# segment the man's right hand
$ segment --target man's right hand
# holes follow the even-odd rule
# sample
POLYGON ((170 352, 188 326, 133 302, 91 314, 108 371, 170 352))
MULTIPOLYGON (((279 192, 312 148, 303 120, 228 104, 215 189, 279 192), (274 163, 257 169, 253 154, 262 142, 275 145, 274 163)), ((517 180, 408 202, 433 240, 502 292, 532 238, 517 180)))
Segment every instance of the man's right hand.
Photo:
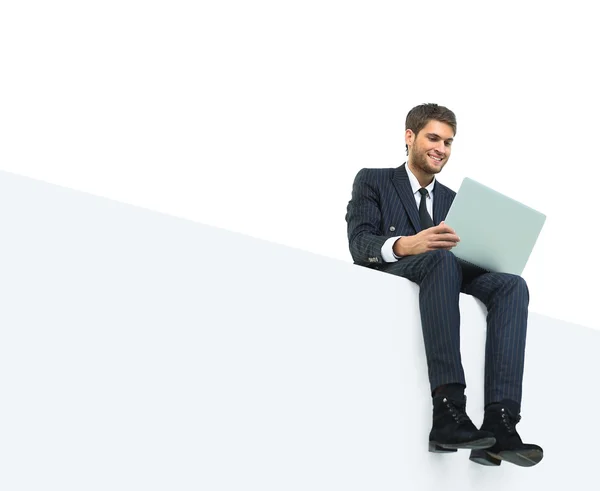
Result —
POLYGON ((393 252, 398 256, 402 256, 415 255, 434 250, 441 249, 449 250, 456 246, 460 239, 452 228, 441 222, 439 225, 426 229, 412 236, 403 236, 394 243, 393 248, 393 252))

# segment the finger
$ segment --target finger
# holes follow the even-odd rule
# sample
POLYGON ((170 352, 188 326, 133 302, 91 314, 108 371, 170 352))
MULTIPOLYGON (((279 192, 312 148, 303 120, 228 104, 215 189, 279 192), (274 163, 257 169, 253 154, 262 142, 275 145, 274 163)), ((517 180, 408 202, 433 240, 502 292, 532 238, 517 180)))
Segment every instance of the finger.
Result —
POLYGON ((460 238, 455 234, 449 233, 440 233, 442 234, 437 234, 431 237, 431 240, 435 242, 440 241, 444 241, 459 242, 460 238))
POLYGON ((455 233, 454 229, 447 225, 442 222, 437 226, 431 228, 437 233, 450 233, 455 234, 455 233))
POLYGON ((430 243, 428 247, 432 249, 450 249, 456 247, 457 243, 456 242, 448 241, 438 241, 430 243))

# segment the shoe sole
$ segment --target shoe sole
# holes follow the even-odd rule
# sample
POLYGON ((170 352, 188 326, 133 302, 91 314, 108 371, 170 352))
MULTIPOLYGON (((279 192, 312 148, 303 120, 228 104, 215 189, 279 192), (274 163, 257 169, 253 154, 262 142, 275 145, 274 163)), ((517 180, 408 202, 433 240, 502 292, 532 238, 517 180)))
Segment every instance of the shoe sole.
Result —
POLYGON ((485 450, 473 450, 470 456, 470 460, 481 465, 492 466, 500 466, 502 461, 506 461, 515 465, 523 467, 531 467, 539 463, 543 458, 543 451, 536 449, 529 449, 531 450, 511 451, 504 451, 497 453, 490 452, 485 450))
POLYGON ((484 450, 472 450, 469 459, 472 461, 481 465, 490 466, 500 466, 502 462, 501 460, 491 456, 489 453, 484 450))
POLYGON ((476 450, 489 448, 496 444, 496 440, 492 437, 487 437, 469 442, 457 443, 443 443, 432 441, 429 442, 429 451, 435 453, 442 453, 455 452, 459 449, 467 449, 476 450))

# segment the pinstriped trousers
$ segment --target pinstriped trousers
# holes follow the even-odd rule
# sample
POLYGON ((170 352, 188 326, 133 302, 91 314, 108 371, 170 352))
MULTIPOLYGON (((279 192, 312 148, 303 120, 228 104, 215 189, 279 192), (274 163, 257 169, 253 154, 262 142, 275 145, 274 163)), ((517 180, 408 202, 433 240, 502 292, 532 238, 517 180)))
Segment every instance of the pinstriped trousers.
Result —
POLYGON ((459 293, 463 292, 472 295, 481 300, 488 309, 485 360, 485 405, 508 398, 521 404, 529 296, 527 284, 520 276, 503 273, 475 273, 465 269, 451 251, 437 250, 413 256, 407 256, 394 263, 386 263, 381 267, 381 271, 407 278, 420 286, 419 301, 429 377, 432 392, 441 385, 457 382, 466 386, 460 351, 460 326, 459 293))

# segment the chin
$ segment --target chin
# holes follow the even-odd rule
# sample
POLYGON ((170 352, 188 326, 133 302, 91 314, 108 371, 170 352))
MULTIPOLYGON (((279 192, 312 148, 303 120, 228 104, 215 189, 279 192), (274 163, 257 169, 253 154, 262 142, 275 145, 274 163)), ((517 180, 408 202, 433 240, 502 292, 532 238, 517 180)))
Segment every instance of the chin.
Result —
POLYGON ((440 173, 444 166, 443 165, 439 167, 432 166, 428 166, 427 171, 430 174, 435 174, 440 173))

